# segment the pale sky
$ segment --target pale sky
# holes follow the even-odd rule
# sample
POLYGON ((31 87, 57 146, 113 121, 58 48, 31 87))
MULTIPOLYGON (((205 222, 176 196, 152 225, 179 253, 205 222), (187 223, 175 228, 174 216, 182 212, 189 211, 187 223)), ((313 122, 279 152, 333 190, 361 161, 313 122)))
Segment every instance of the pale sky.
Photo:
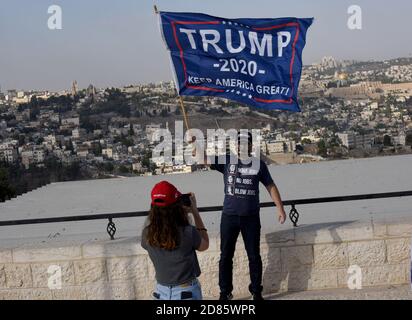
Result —
MULTIPOLYGON (((153 12, 153 0, 2 0, 0 4, 0 84, 2 91, 9 89, 27 90, 34 89, 60 90, 69 89, 73 80, 77 80, 80 87, 87 87, 90 83, 98 87, 103 87, 172 80, 172 76, 167 52, 160 36, 157 19, 153 12), (52 30, 47 27, 48 7, 54 4, 60 5, 63 13, 63 30, 52 30)), ((267 0, 201 0, 197 1, 171 0, 157 0, 158 8, 163 11, 198 12, 229 18, 274 18, 287 16, 306 17, 315 17, 315 23, 309 30, 303 58, 305 64, 310 64, 330 55, 340 59, 354 59, 363 60, 408 57, 412 55, 411 26, 412 0, 332 0, 295 0, 291 1, 267 0), (363 18, 363 30, 353 31, 347 28, 348 6, 356 4, 362 8, 363 18)))

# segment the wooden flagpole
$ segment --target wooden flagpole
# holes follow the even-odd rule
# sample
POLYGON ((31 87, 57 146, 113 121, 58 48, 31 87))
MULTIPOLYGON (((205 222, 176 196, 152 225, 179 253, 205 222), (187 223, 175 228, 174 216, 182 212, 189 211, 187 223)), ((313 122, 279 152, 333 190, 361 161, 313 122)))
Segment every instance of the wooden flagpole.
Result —
POLYGON ((185 107, 184 102, 182 96, 179 95, 180 106, 181 108, 184 120, 186 129, 189 130, 190 130, 190 128, 187 116, 185 107))

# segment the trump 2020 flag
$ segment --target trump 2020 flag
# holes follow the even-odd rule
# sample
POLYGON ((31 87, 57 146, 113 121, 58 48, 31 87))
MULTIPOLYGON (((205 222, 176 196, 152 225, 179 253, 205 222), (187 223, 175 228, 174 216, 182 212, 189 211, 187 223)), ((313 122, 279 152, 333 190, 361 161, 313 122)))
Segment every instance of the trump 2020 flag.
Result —
POLYGON ((305 19, 293 18, 261 19, 228 19, 195 13, 180 13, 160 12, 161 31, 170 54, 175 73, 175 80, 179 95, 196 96, 213 96, 230 99, 252 106, 271 110, 276 109, 300 112, 297 98, 298 89, 302 68, 302 54, 306 41, 306 32, 313 22, 312 18, 305 19))

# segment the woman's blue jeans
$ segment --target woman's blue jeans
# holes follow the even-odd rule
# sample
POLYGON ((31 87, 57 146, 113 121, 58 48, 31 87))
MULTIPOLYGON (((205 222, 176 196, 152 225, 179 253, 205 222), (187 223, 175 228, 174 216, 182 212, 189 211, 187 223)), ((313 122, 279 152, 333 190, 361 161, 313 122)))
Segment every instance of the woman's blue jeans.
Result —
POLYGON ((153 297, 157 300, 202 300, 202 293, 200 284, 198 280, 194 278, 194 280, 187 282, 186 284, 174 286, 165 286, 158 283, 156 284, 156 288, 153 293, 153 297))

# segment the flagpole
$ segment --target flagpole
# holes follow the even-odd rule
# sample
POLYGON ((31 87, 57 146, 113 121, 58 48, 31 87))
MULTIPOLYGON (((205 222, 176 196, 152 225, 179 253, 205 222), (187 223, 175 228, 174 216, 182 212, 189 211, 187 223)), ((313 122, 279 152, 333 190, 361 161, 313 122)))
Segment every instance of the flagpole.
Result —
POLYGON ((190 128, 188 120, 186 111, 183 98, 179 95, 180 106, 182 111, 183 116, 186 129, 189 130, 190 130, 190 128))

